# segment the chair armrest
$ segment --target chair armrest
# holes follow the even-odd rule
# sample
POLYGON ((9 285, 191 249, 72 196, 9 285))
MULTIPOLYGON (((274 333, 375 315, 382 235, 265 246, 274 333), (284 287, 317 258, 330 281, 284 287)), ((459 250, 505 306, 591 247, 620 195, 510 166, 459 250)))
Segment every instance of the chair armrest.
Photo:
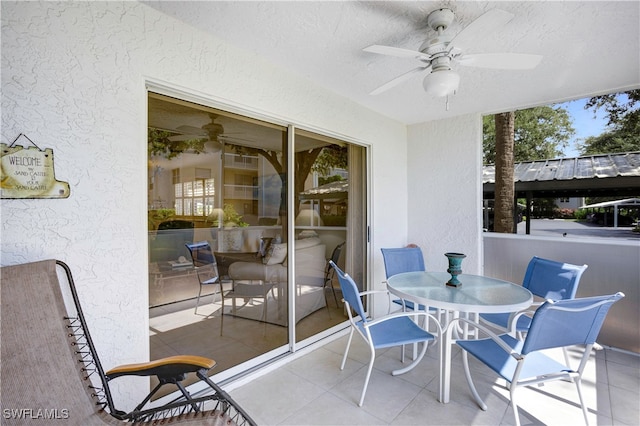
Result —
POLYGON ((361 297, 366 295, 377 294, 386 294, 387 296, 387 305, 388 305, 387 309, 387 313, 388 315, 391 311, 391 302, 392 304, 391 297, 391 293, 387 290, 367 290, 369 291, 364 291, 359 293, 360 298, 361 297))
POLYGON ((507 329, 509 333, 515 335, 518 321, 520 317, 527 314, 531 314, 531 315, 535 314, 536 309, 544 303, 544 301, 534 301, 528 308, 512 313, 509 317, 507 325, 507 329))
POLYGON ((188 355, 177 355, 143 363, 129 364, 121 365, 113 368, 105 373, 108 381, 121 376, 131 376, 129 375, 142 376, 174 377, 192 372, 196 372, 203 369, 208 370, 212 368, 216 365, 216 361, 204 357, 188 355))
POLYGON ((358 294, 361 296, 372 294, 381 293, 379 294, 385 293, 383 294, 388 294, 388 291, 386 290, 370 290, 366 291, 363 291, 358 294))
POLYGON ((448 340, 451 341, 451 335, 454 328, 454 324, 457 322, 464 322, 473 327, 483 332, 501 348, 506 352, 517 360, 523 359, 523 356, 514 350, 500 338, 500 336, 496 334, 488 328, 482 325, 468 319, 459 317, 452 320, 447 327, 446 331, 448 340))
POLYGON ((516 312, 511 315, 510 315, 507 329, 510 333, 514 333, 518 330, 516 330, 519 319, 524 315, 529 314, 532 316, 536 313, 535 309, 527 309, 520 311, 516 312))

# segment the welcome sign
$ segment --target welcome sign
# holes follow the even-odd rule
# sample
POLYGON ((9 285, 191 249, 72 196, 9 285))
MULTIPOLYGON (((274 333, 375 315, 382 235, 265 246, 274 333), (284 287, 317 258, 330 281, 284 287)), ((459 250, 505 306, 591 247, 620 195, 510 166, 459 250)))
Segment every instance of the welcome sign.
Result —
POLYGON ((69 183, 55 180, 53 150, 49 148, 43 150, 21 133, 11 145, 0 143, 1 158, 0 162, 1 180, 1 198, 5 199, 40 198, 68 198, 70 194, 69 183), (26 148, 15 143, 21 136, 25 137, 33 146, 26 148))

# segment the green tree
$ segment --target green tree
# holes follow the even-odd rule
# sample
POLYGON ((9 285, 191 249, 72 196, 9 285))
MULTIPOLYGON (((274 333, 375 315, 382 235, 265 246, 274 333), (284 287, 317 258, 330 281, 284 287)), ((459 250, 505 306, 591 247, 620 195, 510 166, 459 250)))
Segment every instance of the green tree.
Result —
MULTIPOLYGON (((562 149, 566 147, 575 130, 572 126, 571 119, 567 110, 561 107, 542 106, 518 111, 515 112, 514 129, 514 158, 516 162, 551 158, 555 158, 562 154, 562 149)), ((494 164, 496 160, 496 131, 493 116, 484 116, 483 121, 483 159, 485 164, 494 164)))
POLYGON ((515 185, 514 180, 514 129, 515 115, 514 111, 495 115, 494 125, 496 130, 495 133, 496 156, 495 160, 495 200, 494 223, 494 231, 501 233, 512 233, 515 227, 513 218, 515 185))
MULTIPOLYGON (((343 168, 347 168, 348 160, 347 154, 348 152, 347 147, 342 147, 335 145, 323 146, 295 153, 294 172, 295 177, 294 182, 294 192, 298 194, 304 191, 305 180, 311 171, 317 171, 321 174, 328 174, 331 168, 336 167, 343 168)), ((262 156, 272 165, 282 180, 282 186, 283 190, 281 194, 280 213, 283 217, 286 213, 287 199, 285 188, 286 188, 286 164, 284 159, 280 152, 259 148, 236 145, 233 145, 233 149, 239 154, 256 155, 262 156)), ((294 205, 294 212, 296 216, 299 212, 300 208, 299 202, 294 205)))
POLYGON ((627 152, 640 150, 640 88, 629 92, 608 94, 590 98, 584 109, 592 109, 595 115, 598 111, 604 110, 608 121, 606 131, 599 135, 586 138, 579 146, 580 152, 584 155, 627 152))
POLYGON ((206 138, 183 140, 171 140, 170 137, 177 135, 174 133, 149 127, 148 130, 148 152, 150 156, 152 155, 163 156, 169 159, 173 159, 188 150, 194 153, 198 154, 206 152, 204 145, 208 138, 206 138))

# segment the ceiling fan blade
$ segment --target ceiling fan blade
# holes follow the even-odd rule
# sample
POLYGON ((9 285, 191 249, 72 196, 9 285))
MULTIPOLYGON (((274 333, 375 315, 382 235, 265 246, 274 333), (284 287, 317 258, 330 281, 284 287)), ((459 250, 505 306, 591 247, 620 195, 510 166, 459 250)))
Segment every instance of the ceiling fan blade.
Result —
POLYGON ((187 134, 199 135, 205 133, 203 129, 204 128, 187 125, 180 125, 175 129, 182 133, 187 134))
POLYGON ((413 76, 418 73, 432 69, 430 65, 426 66, 418 67, 411 70, 393 79, 374 90, 369 95, 376 95, 388 90, 408 80, 413 76))
POLYGON ((464 50, 474 43, 476 41, 483 38, 506 24, 514 17, 514 15, 506 11, 499 9, 492 9, 482 15, 472 22, 456 35, 451 41, 449 45, 450 49, 454 47, 459 49, 464 50))
POLYGON ((529 54, 507 53, 488 53, 486 54, 469 54, 458 57, 454 59, 462 65, 483 68, 510 70, 523 70, 536 68, 544 56, 529 54))
POLYGON ((374 45, 366 47, 363 51, 367 52, 380 54, 390 56, 405 58, 411 58, 427 60, 427 61, 432 60, 430 56, 419 51, 380 45, 374 45))
POLYGON ((174 142, 181 141, 193 140, 206 139, 209 137, 207 136, 191 134, 183 134, 179 135, 169 136, 167 139, 174 142))

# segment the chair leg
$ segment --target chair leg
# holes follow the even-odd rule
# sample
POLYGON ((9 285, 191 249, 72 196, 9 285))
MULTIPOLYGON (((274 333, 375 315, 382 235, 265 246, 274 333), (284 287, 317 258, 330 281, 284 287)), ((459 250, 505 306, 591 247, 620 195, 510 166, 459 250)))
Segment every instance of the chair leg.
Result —
POLYGON ((329 318, 331 319, 331 311, 330 311, 328 299, 326 289, 327 285, 327 281, 325 278, 325 282, 323 286, 323 291, 325 299, 325 303, 327 310, 329 318))
POLYGON ((423 344, 422 351, 421 349, 420 353, 415 356, 414 355, 414 360, 407 366, 403 368, 396 370, 392 371, 391 375, 395 376, 398 375, 403 374, 413 369, 421 361, 425 354, 428 346, 428 342, 426 340, 423 344))
POLYGON ((584 401, 581 388, 581 378, 582 377, 578 376, 577 377, 573 377, 573 380, 576 385, 577 390, 582 410, 585 421, 586 426, 587 425, 589 424, 588 419, 588 415, 587 408, 584 401))
POLYGON ((520 426, 520 421, 519 416, 518 409, 515 397, 515 391, 517 387, 515 383, 511 383, 509 390, 510 390, 510 398, 513 410, 515 423, 515 426, 520 426))
POLYGON ((223 336, 223 332, 224 314, 224 309, 225 305, 224 300, 224 294, 225 293, 221 292, 221 301, 220 328, 220 336, 223 336))
POLYGON ((202 285, 200 283, 199 288, 199 290, 197 298, 195 310, 194 314, 198 315, 197 314, 197 310, 199 305, 199 301, 201 296, 202 289, 202 285))
POLYGON ((360 400, 358 405, 361 407, 363 403, 367 389, 374 363, 375 359, 375 349, 371 346, 370 345, 371 357, 367 370, 364 386, 362 391, 360 400))
POLYGON ((267 325, 267 321, 268 307, 268 291, 264 293, 263 312, 264 334, 266 337, 267 325))
POLYGON ((330 287, 332 291, 334 298, 335 304, 336 302, 336 307, 339 308, 338 300, 337 297, 335 287, 333 285, 333 281, 330 281, 330 287))
POLYGON ((348 340, 342 360, 340 369, 343 370, 345 365, 350 346, 354 332, 354 330, 352 326, 351 328, 348 340))
POLYGON ((482 399, 477 391, 477 390, 471 376, 468 359, 468 353, 465 351, 463 351, 462 355, 464 371, 467 382, 471 392, 476 402, 483 411, 487 411, 487 406, 482 399))

